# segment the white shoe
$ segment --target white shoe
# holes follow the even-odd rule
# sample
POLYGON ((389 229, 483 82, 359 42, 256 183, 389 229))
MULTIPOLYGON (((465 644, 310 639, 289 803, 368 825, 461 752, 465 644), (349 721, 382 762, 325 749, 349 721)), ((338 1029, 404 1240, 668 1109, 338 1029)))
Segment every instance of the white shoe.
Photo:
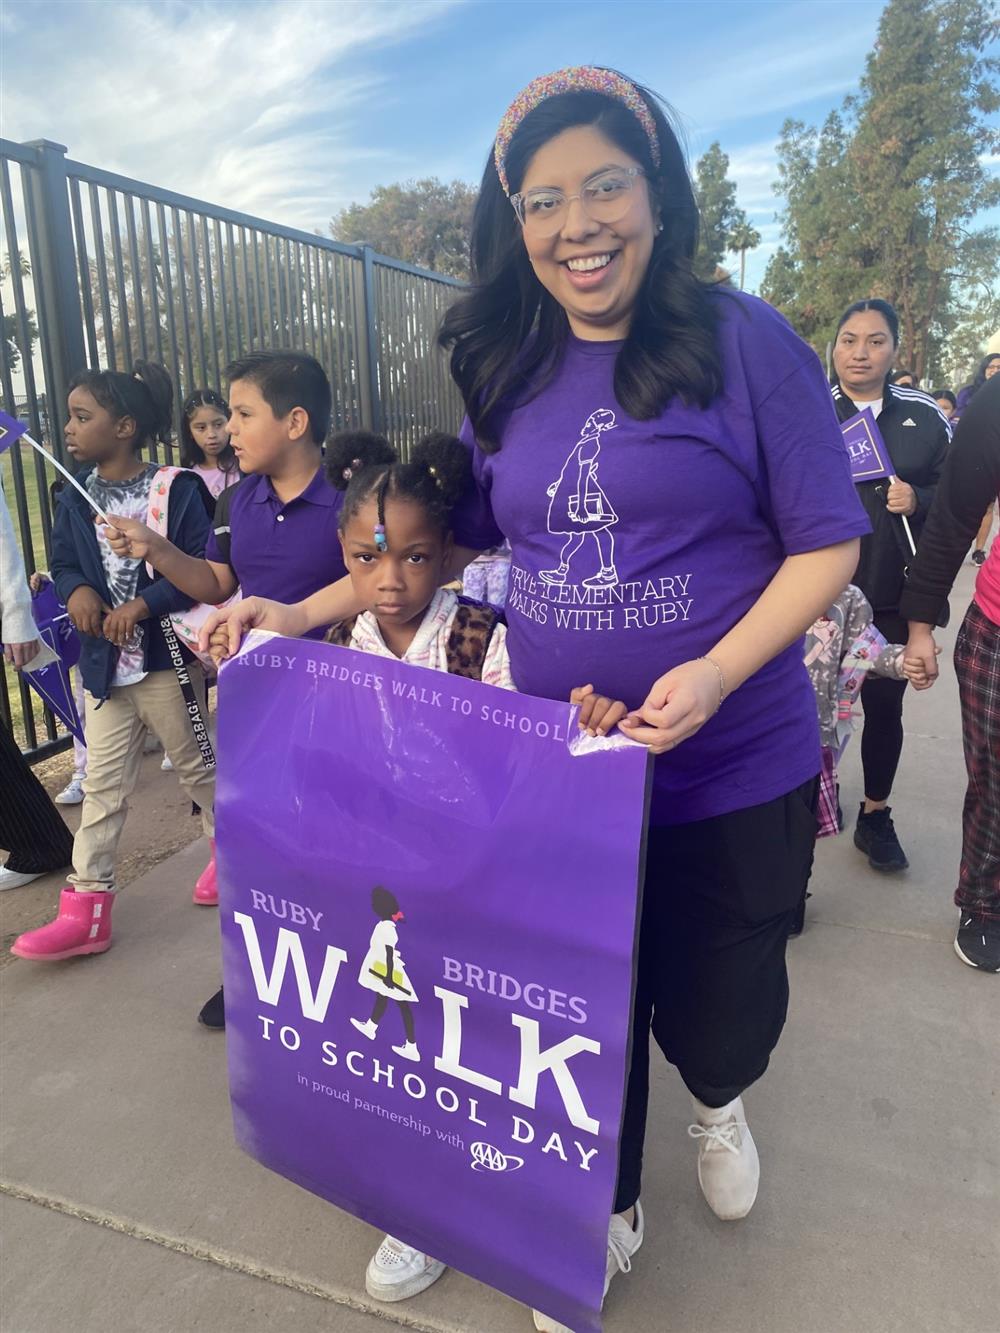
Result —
POLYGON ((84 798, 82 783, 83 779, 74 776, 62 791, 55 796, 55 803, 62 805, 77 805, 83 802, 84 798))
POLYGON ((760 1174, 758 1153, 747 1123, 741 1096, 720 1109, 710 1108, 692 1098, 697 1122, 688 1128, 689 1135, 699 1140, 698 1177, 704 1197, 715 1214, 722 1220, 739 1220, 749 1213, 756 1199, 760 1174))
POLYGON ((377 1025, 371 1020, 363 1021, 351 1018, 352 1025, 363 1035, 371 1041, 375 1038, 377 1031, 377 1025))
POLYGON ((162 771, 167 772, 173 771, 174 767, 168 754, 164 754, 164 756, 160 766, 162 771))
POLYGON ((397 1302, 418 1294, 434 1283, 446 1269, 444 1264, 387 1234, 369 1264, 365 1278, 366 1291, 373 1299, 383 1302, 397 1302))
MULTIPOLYGON (((604 1294, 606 1297, 612 1278, 619 1272, 627 1273, 631 1271, 631 1259, 641 1246, 644 1238, 644 1216, 641 1204, 636 1201, 634 1222, 631 1226, 620 1214, 613 1215, 609 1225, 604 1294)), ((541 1333, 574 1333, 571 1328, 536 1310, 532 1310, 534 1326, 541 1333)))
POLYGON ((27 884, 38 878, 42 877, 43 872, 33 873, 25 873, 12 871, 3 866, 0 870, 0 891, 17 888, 27 884))
POLYGON ((401 1057, 414 1062, 419 1062, 420 1058, 418 1047, 414 1042, 407 1041, 403 1046, 392 1046, 393 1051, 401 1057))

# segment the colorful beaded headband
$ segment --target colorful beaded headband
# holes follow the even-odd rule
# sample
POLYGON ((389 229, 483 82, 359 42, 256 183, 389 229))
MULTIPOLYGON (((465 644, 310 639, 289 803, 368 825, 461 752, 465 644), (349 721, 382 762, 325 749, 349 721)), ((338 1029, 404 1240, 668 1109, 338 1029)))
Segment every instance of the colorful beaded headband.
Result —
POLYGON ((597 92, 620 102, 636 116, 646 133, 655 165, 660 167, 661 155, 655 122, 647 104, 635 85, 613 70, 590 66, 566 68, 537 78, 527 85, 511 104, 502 119, 496 136, 494 157, 497 173, 505 193, 509 198, 510 190, 506 172, 506 157, 515 132, 528 114, 551 96, 578 91, 597 92))

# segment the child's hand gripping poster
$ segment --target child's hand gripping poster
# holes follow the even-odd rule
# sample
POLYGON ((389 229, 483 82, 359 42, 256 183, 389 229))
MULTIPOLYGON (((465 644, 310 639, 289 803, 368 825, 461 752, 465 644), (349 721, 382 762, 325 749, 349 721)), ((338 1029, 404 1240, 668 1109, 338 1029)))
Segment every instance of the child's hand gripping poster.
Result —
POLYGON ((582 1333, 598 1330, 626 1074, 650 764, 646 749, 631 744, 580 754, 571 707, 331 645, 255 634, 221 674, 217 812, 229 1072, 237 1141, 257 1161, 362 1219, 582 1333))

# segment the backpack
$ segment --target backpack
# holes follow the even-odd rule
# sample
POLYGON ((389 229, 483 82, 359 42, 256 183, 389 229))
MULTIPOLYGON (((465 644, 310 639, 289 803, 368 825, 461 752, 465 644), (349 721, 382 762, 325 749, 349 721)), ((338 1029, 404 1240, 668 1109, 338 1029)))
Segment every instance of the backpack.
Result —
MULTIPOLYGON (((216 664, 209 654, 199 651, 198 644, 200 631, 211 614, 216 610, 241 600, 241 592, 238 587, 231 597, 216 605, 199 603, 185 611, 171 614, 169 618, 176 636, 206 669, 214 673, 216 664)), ((154 477, 150 492, 146 523, 154 531, 163 536, 168 536, 169 497, 173 481, 188 470, 173 466, 161 466, 154 477)), ((155 577, 155 570, 147 563, 147 570, 151 577, 155 577)))

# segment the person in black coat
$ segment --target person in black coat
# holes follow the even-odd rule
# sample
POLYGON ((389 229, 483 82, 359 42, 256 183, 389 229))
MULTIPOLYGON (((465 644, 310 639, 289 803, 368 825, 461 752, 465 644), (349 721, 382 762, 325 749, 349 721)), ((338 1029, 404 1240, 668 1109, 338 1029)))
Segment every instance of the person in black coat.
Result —
MULTIPOLYGON (((833 356, 835 374, 832 391, 838 416, 842 423, 867 406, 874 413, 892 461, 893 478, 858 483, 857 490, 872 523, 872 534, 862 538, 859 563, 852 582, 861 588, 873 607, 875 625, 890 643, 906 642, 908 628, 899 610, 912 553, 909 535, 917 542, 940 477, 950 441, 949 422, 933 400, 923 392, 891 383, 891 369, 899 344, 899 319, 890 303, 875 298, 853 304, 840 319, 833 356)), ((903 744, 902 711, 906 682, 870 676, 861 691, 864 718, 861 746, 865 791, 854 834, 855 845, 867 855, 871 868, 887 873, 905 870, 909 863, 897 837, 888 803, 903 744)))

